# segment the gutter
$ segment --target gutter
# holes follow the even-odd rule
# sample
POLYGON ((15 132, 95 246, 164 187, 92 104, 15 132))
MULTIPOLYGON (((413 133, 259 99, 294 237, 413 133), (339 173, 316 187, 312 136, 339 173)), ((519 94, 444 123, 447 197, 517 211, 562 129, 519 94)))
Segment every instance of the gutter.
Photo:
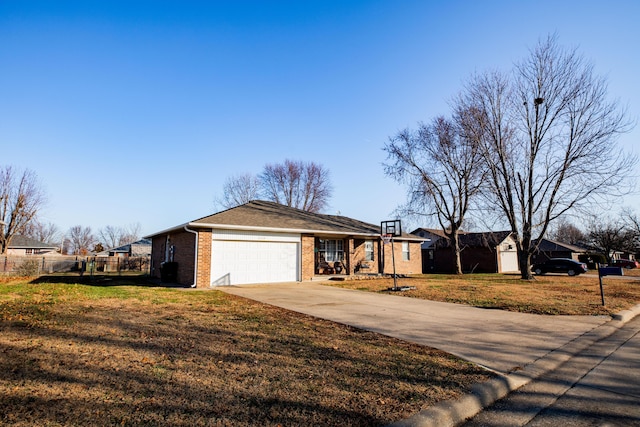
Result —
MULTIPOLYGON (((312 229, 290 228, 267 227, 240 225, 216 224, 192 222, 185 225, 192 227, 205 228, 214 230, 219 229, 245 231, 259 231, 281 233, 309 234, 333 236, 351 236, 365 238, 379 238, 381 233, 368 233, 351 230, 343 231, 312 229)), ((400 240, 421 242, 426 239, 418 236, 399 236, 394 238, 396 240, 400 241, 400 240)))
MULTIPOLYGON (((204 223, 200 222, 190 222, 161 231, 143 238, 151 238, 154 236, 164 234, 183 229, 191 232, 198 233, 193 230, 190 230, 186 227, 213 229, 222 229, 244 231, 257 231, 283 233, 308 234, 335 236, 351 236, 363 238, 380 238, 380 233, 373 233, 361 232, 354 230, 343 231, 314 229, 292 228, 265 227, 257 226, 237 225, 204 223)), ((398 236, 393 240, 402 241, 424 242, 429 239, 417 236, 398 236)))
POLYGON ((195 251, 194 260, 194 281, 192 285, 189 287, 194 288, 197 286, 198 260, 198 237, 199 235, 197 231, 189 229, 186 224, 183 229, 187 232, 193 233, 195 236, 195 248, 194 253, 195 251))

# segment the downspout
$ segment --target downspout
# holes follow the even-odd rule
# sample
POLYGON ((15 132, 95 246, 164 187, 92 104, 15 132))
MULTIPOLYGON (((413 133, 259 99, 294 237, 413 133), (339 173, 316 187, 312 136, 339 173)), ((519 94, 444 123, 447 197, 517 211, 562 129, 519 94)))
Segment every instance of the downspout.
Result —
POLYGON ((185 225, 183 229, 187 232, 193 233, 195 236, 195 242, 194 269, 194 281, 192 285, 189 287, 194 288, 197 286, 198 262, 198 232, 194 230, 189 229, 187 225, 185 225))

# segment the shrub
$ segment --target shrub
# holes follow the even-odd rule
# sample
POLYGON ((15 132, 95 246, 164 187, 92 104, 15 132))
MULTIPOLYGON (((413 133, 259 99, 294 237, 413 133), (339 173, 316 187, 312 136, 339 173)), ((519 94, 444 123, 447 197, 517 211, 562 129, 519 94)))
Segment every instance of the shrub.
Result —
POLYGON ((38 260, 33 259, 29 259, 24 261, 18 266, 16 270, 16 274, 23 277, 32 276, 37 276, 39 272, 39 264, 38 260))

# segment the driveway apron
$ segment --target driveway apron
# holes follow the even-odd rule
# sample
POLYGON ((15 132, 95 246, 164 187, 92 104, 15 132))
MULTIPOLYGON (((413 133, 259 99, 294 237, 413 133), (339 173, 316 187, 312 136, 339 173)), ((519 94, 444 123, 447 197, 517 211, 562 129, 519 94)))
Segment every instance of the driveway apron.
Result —
POLYGON ((509 373, 531 363, 609 320, 609 316, 552 316, 517 313, 423 300, 402 296, 343 289, 310 282, 277 284, 231 286, 215 288, 221 291, 297 312, 398 338, 404 340, 439 349, 501 373, 509 373))

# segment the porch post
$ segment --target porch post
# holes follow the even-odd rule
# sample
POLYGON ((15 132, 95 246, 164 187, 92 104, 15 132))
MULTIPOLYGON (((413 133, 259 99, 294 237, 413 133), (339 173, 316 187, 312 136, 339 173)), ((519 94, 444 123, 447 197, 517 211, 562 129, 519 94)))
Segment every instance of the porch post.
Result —
POLYGON ((347 255, 346 259, 345 268, 346 269, 345 274, 350 275, 354 273, 353 270, 353 258, 355 254, 355 244, 353 236, 349 236, 347 239, 347 255))

